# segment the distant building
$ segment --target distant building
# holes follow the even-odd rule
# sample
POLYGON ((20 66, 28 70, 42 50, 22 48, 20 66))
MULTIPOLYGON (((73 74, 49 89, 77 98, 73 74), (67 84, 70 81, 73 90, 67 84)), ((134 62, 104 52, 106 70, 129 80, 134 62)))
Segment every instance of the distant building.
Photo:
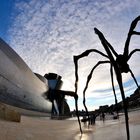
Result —
POLYGON ((101 112, 106 112, 109 106, 107 105, 103 105, 105 106, 100 106, 99 109, 101 112))

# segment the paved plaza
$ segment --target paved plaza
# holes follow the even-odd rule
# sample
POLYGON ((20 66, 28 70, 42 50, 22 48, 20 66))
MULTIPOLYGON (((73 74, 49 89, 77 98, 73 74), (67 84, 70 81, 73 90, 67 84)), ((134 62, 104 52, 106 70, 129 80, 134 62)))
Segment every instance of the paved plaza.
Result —
MULTIPOLYGON (((80 134, 78 122, 75 120, 51 120, 44 118, 38 118, 28 117, 22 116, 21 121, 20 123, 11 122, 0 120, 0 140, 57 140, 61 139, 66 140, 126 140, 126 133, 125 126, 124 115, 121 115, 119 120, 115 120, 111 119, 104 122, 97 120, 95 125, 89 127, 89 130, 86 125, 82 124, 83 134, 83 135, 80 134)), ((130 136, 131 140, 139 140, 140 138, 140 112, 139 110, 137 111, 129 112, 130 132, 130 136)))

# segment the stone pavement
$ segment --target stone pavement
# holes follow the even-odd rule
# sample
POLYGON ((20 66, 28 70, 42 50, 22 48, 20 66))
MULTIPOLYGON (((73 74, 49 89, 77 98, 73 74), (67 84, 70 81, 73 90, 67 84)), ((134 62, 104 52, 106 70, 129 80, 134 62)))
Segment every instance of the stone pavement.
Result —
MULTIPOLYGON (((95 125, 89 127, 89 129, 83 124, 82 123, 83 133, 82 137, 80 133, 78 122, 75 120, 51 120, 43 118, 26 117, 24 116, 21 117, 21 122, 19 123, 0 120, 0 140, 57 140, 61 139, 66 140, 126 140, 126 134, 124 116, 122 115, 119 120, 107 120, 103 123, 102 121, 96 121, 95 125)), ((140 111, 129 112, 130 130, 130 140, 139 140, 140 138, 140 111)))

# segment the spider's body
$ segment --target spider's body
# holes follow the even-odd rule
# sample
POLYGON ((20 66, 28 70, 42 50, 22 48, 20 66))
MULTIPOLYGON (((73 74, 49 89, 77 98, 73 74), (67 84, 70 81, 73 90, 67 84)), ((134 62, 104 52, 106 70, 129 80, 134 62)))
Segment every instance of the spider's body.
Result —
POLYGON ((129 65, 127 63, 128 60, 127 59, 125 56, 120 54, 120 55, 117 56, 116 61, 117 64, 122 74, 123 73, 128 73, 130 70, 129 65))
MULTIPOLYGON (((140 19, 140 16, 137 17, 137 18, 132 21, 128 34, 125 45, 123 54, 117 54, 117 53, 112 46, 105 38, 101 31, 100 31, 96 28, 94 28, 95 32, 98 36, 106 52, 106 54, 103 53, 95 49, 86 50, 86 51, 79 55, 75 56, 74 55, 75 73, 75 78, 76 76, 75 85, 75 92, 77 96, 78 80, 78 60, 86 56, 88 56, 89 53, 93 52, 101 55, 107 59, 108 60, 103 61, 99 61, 92 69, 89 75, 88 74, 86 85, 83 92, 83 103, 85 107, 88 116, 88 111, 85 102, 85 94, 88 87, 88 85, 92 77, 93 72, 98 65, 102 64, 110 63, 110 69, 111 79, 113 91, 115 98, 115 102, 117 105, 117 99, 115 91, 113 76, 113 68, 116 76, 116 77, 120 90, 122 98, 124 110, 125 116, 126 128, 127 136, 127 140, 130 140, 129 128, 128 113, 127 108, 127 104, 125 99, 125 95, 123 86, 122 77, 122 73, 126 73, 130 72, 132 77, 134 80, 138 88, 139 88, 139 86, 135 77, 129 66, 128 61, 135 52, 140 51, 140 49, 136 49, 132 51, 129 54, 129 46, 130 40, 132 35, 140 35, 140 32, 133 31, 140 19), (113 57, 115 56, 116 58, 113 57)), ((78 116, 78 107, 77 103, 78 97, 75 103, 77 114, 78 116)), ((79 120, 79 115, 78 117, 78 122, 79 120)), ((81 132, 83 132, 82 131, 80 128, 81 132)), ((81 124, 80 127, 81 128, 81 124)), ((80 125, 80 122, 79 123, 80 125)))

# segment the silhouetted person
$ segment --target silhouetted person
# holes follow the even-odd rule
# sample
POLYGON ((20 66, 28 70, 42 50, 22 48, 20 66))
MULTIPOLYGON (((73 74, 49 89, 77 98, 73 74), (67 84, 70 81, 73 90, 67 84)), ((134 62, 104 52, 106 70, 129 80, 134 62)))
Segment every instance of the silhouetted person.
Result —
POLYGON ((85 117, 87 116, 83 116, 83 121, 85 126, 86 124, 87 118, 85 117))
POLYGON ((104 123, 105 120, 105 116, 104 112, 102 112, 102 117, 104 123))

